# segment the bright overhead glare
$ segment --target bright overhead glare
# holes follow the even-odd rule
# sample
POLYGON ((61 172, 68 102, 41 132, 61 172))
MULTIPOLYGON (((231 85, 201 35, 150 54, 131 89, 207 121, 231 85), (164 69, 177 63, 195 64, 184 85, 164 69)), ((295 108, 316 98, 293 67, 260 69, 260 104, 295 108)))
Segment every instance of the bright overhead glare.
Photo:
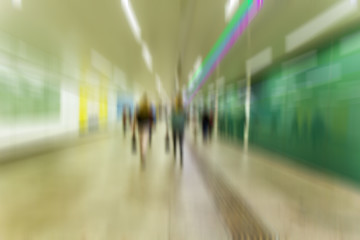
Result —
POLYGON ((225 5, 225 20, 228 21, 231 19, 239 5, 239 0, 228 0, 226 4, 225 5))
POLYGON ((200 89, 202 88, 205 83, 215 71, 221 62, 227 54, 247 28, 252 20, 253 20, 261 9, 263 5, 263 0, 245 0, 242 4, 238 9, 235 14, 231 21, 226 27, 206 57, 199 70, 195 73, 194 77, 191 82, 195 81, 196 89, 191 89, 192 91, 191 96, 187 104, 189 104, 197 94, 200 89))
POLYGON ((199 77, 197 76, 201 73, 202 69, 201 67, 202 61, 202 57, 200 56, 198 56, 194 64, 193 70, 189 73, 189 85, 193 86, 194 84, 194 82, 192 82, 196 79, 192 79, 197 77, 199 77), (196 76, 193 75, 196 73, 196 76))
POLYGON ((157 90, 160 95, 162 91, 162 85, 160 77, 157 75, 156 74, 156 78, 157 90))
POLYGON ((251 58, 246 61, 246 70, 252 75, 258 72, 268 66, 272 63, 272 58, 273 52, 271 47, 267 47, 267 48, 257 54, 251 58))
POLYGON ((201 67, 202 59, 202 57, 200 56, 198 56, 195 63, 194 68, 195 71, 201 67))
POLYGON ((353 5, 357 5, 358 4, 358 0, 349 0, 353 5))
MULTIPOLYGON (((121 0, 123 8, 124 11, 131 28, 132 31, 137 41, 140 42, 141 40, 141 29, 139 25, 134 12, 132 8, 131 4, 129 0, 121 0)), ((12 0, 15 1, 21 1, 19 0, 12 0)))
POLYGON ((22 0, 12 0, 12 4, 14 8, 21 9, 22 7, 22 0))
POLYGON ((143 42, 142 47, 142 54, 145 62, 149 70, 152 72, 152 57, 148 48, 145 42, 144 44, 143 42))
POLYGON ((357 1, 350 0, 348 1, 341 1, 335 5, 326 10, 300 27, 296 29, 287 35, 285 40, 286 42, 286 52, 290 52, 301 46, 306 43, 323 33, 331 27, 347 17, 350 14, 357 13, 357 1))

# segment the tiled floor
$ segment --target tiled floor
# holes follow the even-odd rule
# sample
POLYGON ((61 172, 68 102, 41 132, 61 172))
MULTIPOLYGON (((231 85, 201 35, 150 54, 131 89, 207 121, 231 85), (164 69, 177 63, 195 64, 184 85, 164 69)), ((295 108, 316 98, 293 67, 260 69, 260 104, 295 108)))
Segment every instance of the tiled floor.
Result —
POLYGON ((226 223, 230 231, 232 240, 258 239, 265 240, 275 239, 276 236, 267 229, 251 210, 239 194, 236 194, 237 191, 232 189, 222 175, 215 172, 211 165, 208 162, 206 158, 203 158, 201 154, 196 147, 191 146, 191 144, 187 144, 190 154, 190 158, 197 162, 198 168, 207 184, 208 189, 211 190, 213 197, 215 200, 218 211, 226 223))
POLYGON ((254 147, 250 148, 248 154, 244 153, 241 146, 229 142, 215 141, 206 145, 202 144, 200 140, 195 141, 193 137, 188 135, 189 145, 207 161, 208 167, 212 169, 214 174, 221 176, 231 188, 235 194, 241 197, 250 207, 252 211, 277 238, 289 240, 356 240, 360 239, 360 189, 339 180, 338 178, 316 172, 299 165, 293 164, 284 157, 254 147))
POLYGON ((122 134, 88 143, 41 155, 0 165, 0 240, 88 240, 139 240, 184 239, 188 240, 229 239, 229 233, 226 226, 217 212, 213 199, 205 186, 192 161, 185 160, 183 170, 170 154, 165 154, 163 129, 159 128, 154 134, 153 145, 149 151, 145 168, 142 168, 138 155, 132 155, 130 135, 124 138, 122 134))
POLYGON ((280 156, 252 147, 246 156, 241 147, 219 141, 204 145, 199 141, 195 141, 189 133, 186 141, 184 165, 182 169, 172 155, 165 153, 164 130, 161 126, 155 131, 152 148, 147 153, 146 165, 141 165, 139 156, 131 153, 131 137, 118 134, 60 150, 0 165, 0 240, 143 240, 159 240, 163 239, 180 240, 270 239, 303 240, 360 240, 360 195, 358 190, 336 180, 291 164, 280 156))

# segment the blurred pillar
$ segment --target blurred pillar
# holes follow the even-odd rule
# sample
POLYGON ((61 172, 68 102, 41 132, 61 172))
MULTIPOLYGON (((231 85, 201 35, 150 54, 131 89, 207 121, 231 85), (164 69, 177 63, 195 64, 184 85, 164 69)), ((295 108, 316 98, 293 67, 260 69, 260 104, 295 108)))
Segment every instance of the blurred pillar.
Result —
MULTIPOLYGON (((245 154, 247 153, 248 149, 249 137, 250 121, 251 93, 251 64, 247 64, 246 69, 246 88, 245 107, 245 117, 244 136, 244 150, 245 154)), ((247 41, 248 49, 249 53, 251 53, 251 36, 250 25, 247 30, 247 41)))
POLYGON ((219 89, 219 67, 220 69, 219 65, 216 70, 216 79, 214 93, 215 91, 215 98, 214 115, 214 127, 213 125, 214 133, 214 138, 217 139, 218 135, 218 107, 219 89))
POLYGON ((107 124, 108 114, 108 79, 103 75, 101 79, 101 82, 99 90, 100 91, 99 94, 99 123, 101 129, 106 128, 107 124))
POLYGON ((80 134, 83 134, 87 133, 88 129, 88 98, 89 90, 88 85, 86 81, 87 70, 88 68, 88 64, 85 57, 83 59, 81 72, 81 76, 79 90, 79 128, 80 134))

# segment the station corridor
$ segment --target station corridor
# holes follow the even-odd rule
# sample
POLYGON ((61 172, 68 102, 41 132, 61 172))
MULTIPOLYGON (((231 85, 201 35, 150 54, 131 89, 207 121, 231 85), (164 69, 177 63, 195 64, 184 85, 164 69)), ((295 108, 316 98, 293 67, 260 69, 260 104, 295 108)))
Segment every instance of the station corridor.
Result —
POLYGON ((0 240, 360 240, 360 0, 0 0, 0 240))

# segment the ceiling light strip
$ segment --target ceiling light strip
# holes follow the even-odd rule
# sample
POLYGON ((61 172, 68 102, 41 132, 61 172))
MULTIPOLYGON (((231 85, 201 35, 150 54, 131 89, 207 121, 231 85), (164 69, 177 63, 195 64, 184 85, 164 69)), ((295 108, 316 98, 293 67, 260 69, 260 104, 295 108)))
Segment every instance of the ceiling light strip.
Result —
MULTIPOLYGON (((253 19, 249 18, 249 21, 243 21, 241 25, 240 25, 238 29, 232 37, 230 41, 226 46, 226 48, 222 51, 220 55, 215 62, 211 67, 209 71, 205 72, 206 74, 202 79, 198 86, 196 88, 192 95, 189 99, 191 101, 195 96, 200 89, 215 70, 218 65, 222 60, 231 48, 235 43, 236 41, 241 35, 247 27, 250 22, 253 19)), ((250 11, 249 17, 252 14, 252 18, 255 17, 254 11, 252 11, 251 13, 250 11)))
POLYGON ((242 34, 249 24, 254 18, 261 8, 263 4, 263 0, 249 0, 242 4, 239 8, 236 14, 228 25, 223 33, 205 60, 200 68, 199 68, 192 81, 200 82, 191 96, 188 102, 192 102, 191 101, 199 90, 214 71, 218 65, 236 42, 242 34), (229 29, 231 30, 229 35, 229 29))
POLYGON ((251 6, 254 0, 246 0, 246 2, 241 5, 234 16, 220 36, 205 59, 197 70, 192 79, 190 83, 189 81, 189 86, 198 80, 199 76, 205 67, 205 66, 209 64, 210 59, 214 58, 215 54, 222 44, 226 43, 233 33, 239 23, 245 16, 247 12, 251 6))
POLYGON ((211 69, 214 64, 218 61, 219 57, 226 48, 226 47, 231 41, 233 37, 240 25, 247 21, 249 10, 253 9, 255 8, 251 8, 252 4, 246 10, 245 15, 242 15, 242 18, 240 18, 236 25, 233 26, 230 33, 228 34, 227 35, 225 39, 223 39, 216 49, 208 59, 208 60, 205 65, 205 66, 201 71, 197 77, 196 81, 199 85, 199 80, 202 80, 207 74, 211 69))
POLYGON ((122 6, 132 31, 136 39, 140 44, 141 41, 141 29, 138 22, 134 12, 131 4, 129 0, 122 0, 122 6))

